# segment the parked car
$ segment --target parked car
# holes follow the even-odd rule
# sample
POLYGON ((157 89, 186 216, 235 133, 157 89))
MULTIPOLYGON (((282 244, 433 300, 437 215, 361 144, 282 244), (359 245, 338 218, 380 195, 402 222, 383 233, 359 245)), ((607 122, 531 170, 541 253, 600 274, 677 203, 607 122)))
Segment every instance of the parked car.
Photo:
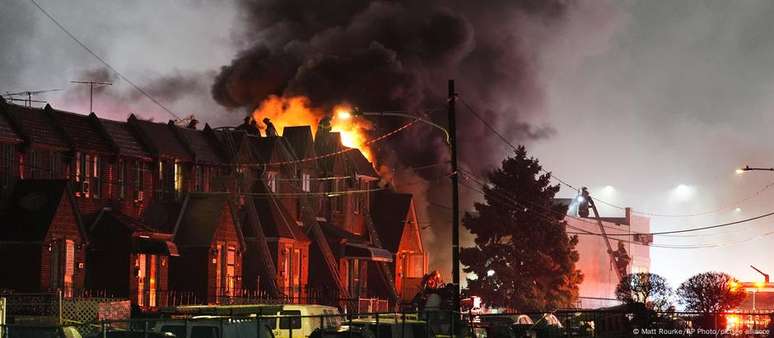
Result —
POLYGON ((537 336, 543 337, 544 336, 553 337, 566 335, 566 331, 564 327, 561 322, 554 314, 550 313, 544 313, 544 314, 531 317, 534 323, 533 326, 533 330, 537 332, 537 336))
POLYGON ((414 319, 405 319, 400 316, 388 316, 380 316, 377 325, 377 320, 373 317, 354 319, 344 324, 359 327, 366 328, 377 338, 435 338, 436 336, 427 322, 414 319))
POLYGON ((75 327, 69 326, 60 327, 56 326, 47 327, 35 326, 8 326, 5 333, 7 338, 83 338, 79 331, 75 327))

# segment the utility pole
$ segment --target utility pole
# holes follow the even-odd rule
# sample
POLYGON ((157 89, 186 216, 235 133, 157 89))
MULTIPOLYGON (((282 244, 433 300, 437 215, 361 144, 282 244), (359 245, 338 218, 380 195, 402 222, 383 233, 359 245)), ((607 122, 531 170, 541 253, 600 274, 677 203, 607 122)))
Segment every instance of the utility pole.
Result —
POLYGON ((70 81, 71 83, 78 84, 88 84, 90 89, 90 105, 89 112, 93 114, 93 90, 95 85, 100 86, 111 85, 113 84, 109 82, 87 81, 70 81))
POLYGON ((454 85, 454 80, 448 80, 448 118, 449 138, 451 157, 451 171, 452 199, 452 281, 454 288, 454 311, 460 311, 460 251, 459 228, 459 216, 460 212, 459 208, 458 166, 457 151, 456 126, 456 95, 454 85))

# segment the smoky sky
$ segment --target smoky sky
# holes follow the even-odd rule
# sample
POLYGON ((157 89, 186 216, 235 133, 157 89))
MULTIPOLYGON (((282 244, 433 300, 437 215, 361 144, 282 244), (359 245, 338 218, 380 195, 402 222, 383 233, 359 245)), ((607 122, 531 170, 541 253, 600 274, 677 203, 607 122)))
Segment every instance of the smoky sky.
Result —
MULTIPOLYGON (((335 1, 267 0, 269 1, 239 1, 244 28, 241 40, 245 48, 237 54, 231 63, 222 67, 213 84, 212 93, 216 101, 239 112, 255 107, 270 95, 305 95, 318 107, 330 107, 341 102, 349 102, 364 111, 393 111, 426 112, 429 118, 446 125, 446 80, 455 79, 461 99, 514 143, 525 142, 554 135, 550 126, 536 126, 526 121, 529 117, 543 113, 545 89, 539 75, 540 49, 551 33, 560 31, 568 16, 577 7, 573 1, 489 1, 484 5, 467 1, 335 1)), ((427 128, 419 127, 381 146, 380 161, 397 169, 424 165, 431 161, 448 161, 448 147, 441 142, 442 134, 427 128), (400 149, 399 155, 394 155, 393 149, 400 149)), ((493 152, 479 151, 500 142, 460 104, 458 118, 462 163, 478 173, 499 161, 493 152)), ((427 209, 420 211, 433 225, 431 237, 448 238, 448 211, 427 209)), ((413 191, 418 199, 438 199, 448 205, 448 188, 435 183, 423 191, 413 191)), ((448 166, 417 172, 422 179, 431 180, 448 172, 448 166)), ((395 128, 406 121, 393 119, 376 121, 381 132, 395 128)), ((448 246, 445 240, 430 246, 440 249, 448 246)))
MULTIPOLYGON (((774 179, 762 172, 736 177, 732 171, 743 164, 773 166, 774 57, 770 25, 774 5, 769 1, 544 1, 187 1, 37 1, 94 51, 181 116, 196 113, 199 120, 216 126, 236 124, 267 93, 312 95, 320 106, 345 99, 365 110, 442 108, 426 116, 445 125, 446 79, 456 79, 459 95, 514 143, 521 143, 551 171, 576 186, 585 185, 600 195, 607 184, 616 189, 604 197, 617 204, 660 213, 692 213, 733 205, 741 209, 688 218, 652 217, 653 231, 707 225, 770 212, 774 189, 767 190, 740 204, 774 179), (672 192, 679 183, 692 187, 692 198, 677 200, 672 192)), ((122 119, 132 112, 164 122, 171 117, 140 96, 55 27, 26 0, 5 0, 0 8, 0 92, 62 88, 66 90, 37 96, 58 108, 87 113, 88 89, 68 82, 102 74, 115 85, 97 90, 95 112, 103 117, 122 119)), ((677 284, 693 273, 711 270, 727 271, 748 281, 760 278, 748 265, 774 272, 774 266, 760 256, 771 244, 769 221, 763 220, 720 231, 689 237, 656 237, 656 244, 724 244, 719 248, 686 250, 652 248, 652 269, 677 284)), ((410 170, 405 167, 446 161, 445 143, 434 128, 418 125, 378 146, 379 158, 394 165, 397 189, 416 193, 424 237, 444 246, 450 236, 440 229, 449 220, 448 170, 410 170)), ((460 159, 466 168, 476 171, 494 166, 511 151, 458 104, 460 159)), ((432 267, 446 268, 447 246, 431 251, 432 267)), ((398 119, 378 119, 375 136, 404 123, 398 119)), ((622 211, 602 206, 604 215, 621 215, 622 211)), ((478 196, 464 190, 467 205, 478 196)), ((562 188, 561 196, 572 197, 575 191, 562 188)))

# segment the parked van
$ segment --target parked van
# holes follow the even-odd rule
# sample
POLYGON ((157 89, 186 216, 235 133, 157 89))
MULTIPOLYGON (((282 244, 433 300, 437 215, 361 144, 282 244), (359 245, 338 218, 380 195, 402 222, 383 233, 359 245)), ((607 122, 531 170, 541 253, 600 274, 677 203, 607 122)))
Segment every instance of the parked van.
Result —
POLYGON ((276 313, 276 318, 267 321, 268 325, 276 338, 308 338, 317 328, 338 328, 342 322, 342 316, 336 307, 320 305, 302 305, 288 304, 283 306, 281 310, 276 313))
POLYGON ((154 331, 159 332, 170 333, 179 338, 275 338, 267 324, 263 322, 259 329, 256 325, 256 319, 252 318, 238 318, 211 316, 201 316, 188 319, 163 319, 156 322, 154 331))

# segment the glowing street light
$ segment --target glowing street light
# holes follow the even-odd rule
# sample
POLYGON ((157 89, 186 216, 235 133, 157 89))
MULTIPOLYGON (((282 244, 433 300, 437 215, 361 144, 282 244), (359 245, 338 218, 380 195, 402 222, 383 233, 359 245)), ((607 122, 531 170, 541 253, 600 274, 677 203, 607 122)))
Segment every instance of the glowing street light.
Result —
POLYGON ((336 117, 341 120, 348 120, 352 118, 352 114, 350 111, 341 109, 343 110, 338 110, 336 113, 336 117))
POLYGON ((495 275, 495 271, 493 269, 489 269, 487 272, 487 276, 490 277, 494 276, 495 275))

